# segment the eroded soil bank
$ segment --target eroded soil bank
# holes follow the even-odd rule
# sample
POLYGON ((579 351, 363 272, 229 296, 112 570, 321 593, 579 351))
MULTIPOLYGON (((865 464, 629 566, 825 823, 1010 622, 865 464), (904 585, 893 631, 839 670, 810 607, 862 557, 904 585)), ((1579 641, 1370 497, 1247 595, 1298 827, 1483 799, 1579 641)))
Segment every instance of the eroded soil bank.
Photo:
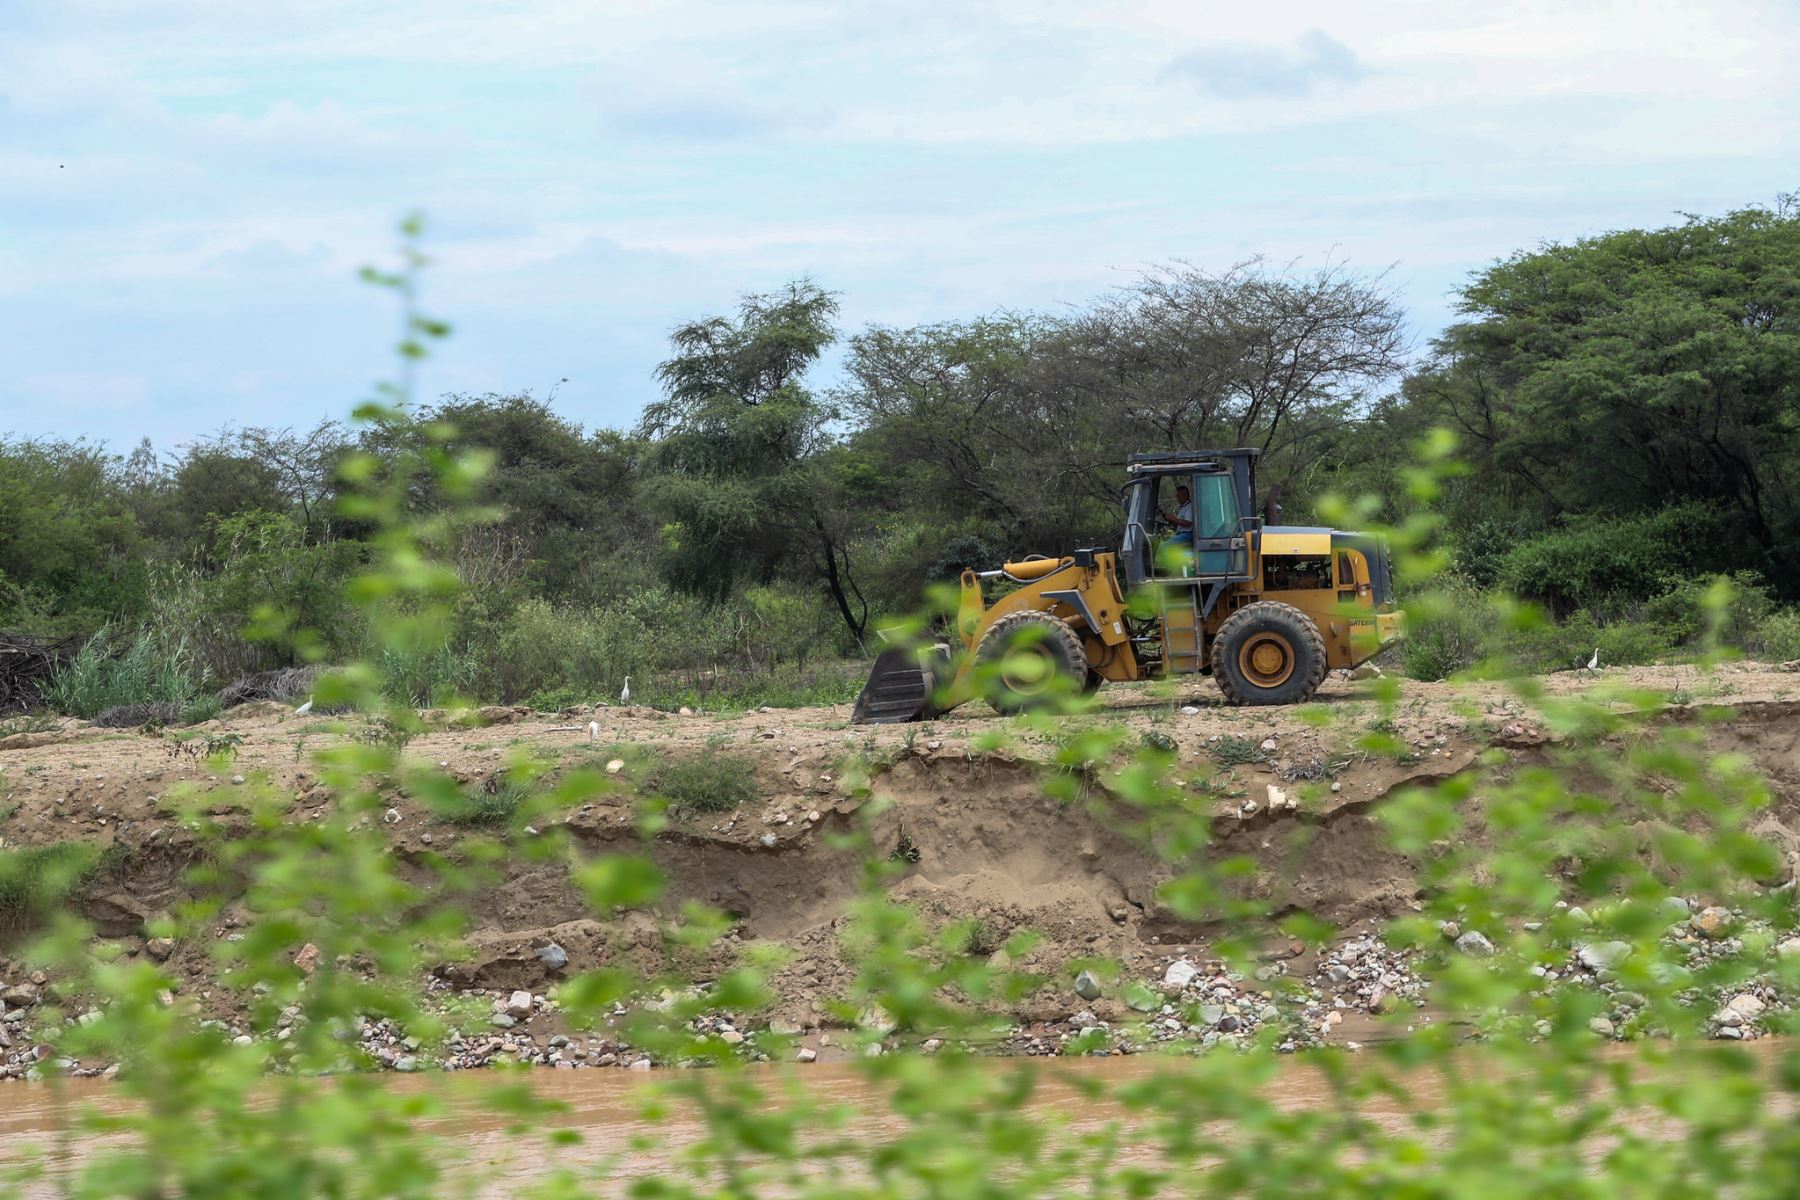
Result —
MULTIPOLYGON (((755 797, 725 812, 677 812, 647 845, 638 838, 636 800, 623 788, 553 816, 583 854, 647 852, 669 876, 668 911, 693 898, 730 912, 737 926, 701 976, 750 938, 778 943, 792 955, 774 979, 779 1002, 755 1024, 803 1037, 806 1049, 827 1058, 838 1052, 827 1007, 851 977, 842 949, 844 909, 862 884, 861 854, 839 835, 863 834, 878 855, 901 850, 908 865, 889 893, 916 906, 932 924, 971 919, 992 948, 1023 928, 1042 938, 1017 967, 1050 981, 1015 1009, 1007 1049, 1051 1053, 1076 1030, 1154 1011, 1125 986, 1135 980, 1205 1001, 1208 1021, 1159 1025, 1168 1037, 1240 1037, 1272 1019, 1316 1040, 1367 1036, 1363 1017, 1417 991, 1404 963, 1367 934, 1416 902, 1415 865, 1389 848, 1373 813, 1389 795, 1465 771, 1487 750, 1534 762, 1557 737, 1541 709, 1500 686, 1401 685, 1398 705, 1382 707, 1371 684, 1334 678, 1308 709, 1228 709, 1204 680, 1171 692, 1142 687, 1109 689, 1103 712, 1045 730, 997 717, 977 704, 925 726, 850 728, 847 707, 685 715, 614 706, 556 714, 484 709, 484 727, 444 723, 408 743, 405 754, 447 770, 474 793, 500 788, 511 762, 526 752, 555 772, 625 757, 634 765, 727 755, 751 764, 755 797), (1234 977, 1207 960, 1208 927, 1186 924, 1157 902, 1157 888, 1173 874, 1099 773, 1082 774, 1076 801, 1046 795, 1045 776, 1070 733, 1103 723, 1172 748, 1196 807, 1214 818, 1213 857, 1249 856, 1258 868, 1243 886, 1273 914, 1305 909, 1340 926, 1346 940, 1324 947, 1270 940, 1258 977, 1234 977), (1123 974, 1087 996, 1071 986, 1074 961, 1098 958, 1120 963, 1123 974), (1281 1012, 1265 996, 1275 975, 1304 978, 1316 999, 1281 1012), (1372 728, 1398 739, 1397 753, 1377 754, 1357 747, 1372 728)), ((170 813, 171 796, 259 777, 293 801, 292 820, 316 819, 332 803, 309 756, 360 730, 265 704, 244 706, 193 732, 123 732, 70 724, 0 739, 0 835, 7 850, 78 841, 104 847, 101 866, 69 902, 128 953, 163 960, 184 991, 229 1023, 235 1014, 212 981, 212 941, 156 942, 145 926, 184 897, 197 843, 170 813), (223 772, 200 759, 207 741, 233 755, 223 772)), ((474 898, 467 956, 436 971, 433 988, 492 997, 492 1018, 438 1057, 417 1053, 394 1031, 371 1026, 365 1037, 389 1064, 471 1066, 502 1057, 574 1065, 640 1063, 632 1048, 567 1027, 552 998, 559 979, 605 962, 657 967, 662 945, 653 915, 595 922, 562 864, 516 854, 503 861, 500 880, 474 898)), ((1757 831, 1790 854, 1800 846, 1800 675, 1742 663, 1705 674, 1686 666, 1560 675, 1538 680, 1550 698, 1614 687, 1646 688, 1675 702, 1658 720, 1686 721, 1729 705, 1729 717, 1701 722, 1710 751, 1747 754, 1770 780, 1777 798, 1757 831)), ((0 956, 0 1072, 21 1075, 41 1056, 30 1016, 56 984, 0 956)), ((379 827, 405 863, 496 832, 443 818, 397 790, 379 827)), ((210 938, 230 938, 243 915, 230 907, 210 938)), ((721 1016, 717 1032, 745 1034, 721 1016)))

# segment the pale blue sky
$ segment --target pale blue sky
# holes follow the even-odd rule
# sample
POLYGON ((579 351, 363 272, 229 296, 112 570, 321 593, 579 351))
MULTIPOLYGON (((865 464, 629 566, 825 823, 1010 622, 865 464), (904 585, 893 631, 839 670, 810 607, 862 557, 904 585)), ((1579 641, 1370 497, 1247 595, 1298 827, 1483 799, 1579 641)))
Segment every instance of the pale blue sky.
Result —
POLYGON ((1422 342, 1451 316, 1451 292, 1472 268, 1531 244, 1769 200, 1800 185, 1800 6, 1792 0, 1263 0, 1135 0, 1131 3, 574 0, 0 0, 0 432, 176 443, 227 424, 305 425, 344 413, 386 369, 394 322, 386 300, 353 281, 357 266, 385 258, 396 218, 418 207, 432 223, 427 307, 458 330, 421 377, 422 393, 557 389, 558 408, 587 425, 633 423, 672 325, 804 272, 842 293, 845 323, 929 321, 1083 301, 1169 258, 1220 268, 1251 254, 1390 271, 1422 342))

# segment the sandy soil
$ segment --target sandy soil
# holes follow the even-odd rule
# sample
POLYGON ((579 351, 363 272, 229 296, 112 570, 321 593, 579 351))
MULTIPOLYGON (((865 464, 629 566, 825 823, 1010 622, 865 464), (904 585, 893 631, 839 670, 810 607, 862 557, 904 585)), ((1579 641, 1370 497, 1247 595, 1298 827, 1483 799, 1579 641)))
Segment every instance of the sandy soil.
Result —
MULTIPOLYGON (((1334 677, 1306 709, 1229 709, 1205 679, 1162 692, 1148 686, 1108 688, 1102 712, 1038 728, 974 704, 926 725, 850 728, 847 707, 687 715, 614 707, 549 716, 520 709, 483 709, 484 728, 444 724, 409 743, 406 753, 478 787, 526 751, 557 769, 609 760, 621 745, 653 758, 735 754, 753 761, 760 799, 729 813, 677 815, 647 848, 671 879, 670 905, 699 898, 737 916, 736 937, 781 941, 796 955, 779 979, 778 1021, 806 1029, 824 1022, 824 1002, 845 980, 837 927, 860 878, 856 856, 829 836, 866 828, 879 850, 908 842, 918 858, 892 890, 936 920, 978 918, 996 939, 1027 926, 1045 936, 1026 967, 1051 971, 1073 957, 1097 956, 1146 965, 1207 936, 1159 906, 1154 893, 1172 870, 1145 846, 1093 778, 1085 786, 1098 803, 1066 803, 1044 795, 1044 770, 1074 730, 1108 724, 1172 739, 1180 768, 1215 819, 1214 855, 1252 855, 1261 869, 1247 885, 1274 912, 1300 907, 1352 928, 1400 913, 1416 894, 1410 864, 1384 847, 1370 810, 1396 789, 1458 773, 1490 746, 1528 757, 1555 738, 1554 699, 1597 689, 1641 689, 1677 700, 1676 718, 1701 706, 1731 705, 1734 715, 1708 735, 1720 748, 1750 753, 1782 797, 1765 833, 1800 848, 1800 675, 1751 663, 1710 672, 1671 666, 1539 678, 1545 699, 1527 702, 1502 683, 1454 687, 1402 681, 1391 711, 1376 701, 1377 684, 1334 677), (1401 758, 1358 753, 1354 743, 1380 719, 1406 744, 1401 758), (1220 767, 1221 738, 1256 751, 1262 761, 1220 767)), ((261 703, 237 708, 187 736, 99 729, 78 722, 0 740, 0 836, 6 849, 80 839, 117 848, 73 902, 106 935, 144 953, 144 923, 181 898, 193 844, 166 809, 171 794, 261 775, 295 800, 294 819, 308 819, 330 802, 309 755, 360 729, 261 703), (237 739, 235 762, 218 775, 192 752, 202 739, 237 739)), ((649 953, 657 943, 652 920, 593 923, 561 867, 520 857, 507 864, 504 882, 477 900, 471 959, 445 969, 455 987, 547 989, 556 979, 532 949, 552 939, 569 953, 568 971, 649 953)), ((567 832, 586 853, 637 848, 632 800, 621 791, 566 813, 567 832)), ((478 832, 443 822, 399 793, 383 827, 401 857, 448 851, 478 832)), ((206 946, 178 946, 169 964, 197 976, 207 970, 206 946)), ((1070 997, 1028 1001, 1023 1020, 1059 1020, 1070 997)))

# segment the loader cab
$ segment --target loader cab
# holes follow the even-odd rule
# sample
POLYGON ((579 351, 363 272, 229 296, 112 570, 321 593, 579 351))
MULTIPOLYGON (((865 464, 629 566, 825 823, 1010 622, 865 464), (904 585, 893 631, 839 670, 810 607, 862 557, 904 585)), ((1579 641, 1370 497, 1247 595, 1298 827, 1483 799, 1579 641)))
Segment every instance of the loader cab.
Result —
POLYGON ((1128 464, 1131 480, 1124 486, 1125 530, 1120 553, 1128 585, 1135 586, 1154 579, 1209 579, 1242 578, 1249 574, 1248 532, 1255 526, 1253 464, 1257 450, 1243 449, 1195 454, 1134 455, 1128 464), (1162 521, 1160 514, 1177 509, 1177 489, 1185 487, 1191 496, 1193 526, 1191 539, 1162 521))

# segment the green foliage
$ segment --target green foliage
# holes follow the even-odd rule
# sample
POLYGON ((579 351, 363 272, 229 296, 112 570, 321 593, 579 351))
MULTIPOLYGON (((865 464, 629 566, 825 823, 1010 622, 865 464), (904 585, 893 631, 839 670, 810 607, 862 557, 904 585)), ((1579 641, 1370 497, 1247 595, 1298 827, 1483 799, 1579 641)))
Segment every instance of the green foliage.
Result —
POLYGON ((656 636, 637 613, 648 606, 634 603, 596 610, 561 607, 535 597, 519 604, 491 642, 481 649, 474 687, 483 694, 505 702, 549 692, 570 695, 569 703, 591 703, 616 697, 627 675, 644 680, 653 656, 674 636, 673 630, 656 636))
POLYGON ((118 649, 110 632, 105 630, 88 641, 66 667, 56 672, 45 695, 51 705, 68 715, 89 718, 116 706, 164 702, 186 709, 202 699, 201 681, 185 641, 172 639, 147 629, 118 649))
POLYGON ((531 782, 511 775, 497 774, 480 783, 472 783, 464 788, 460 801, 441 815, 455 824, 474 827, 499 827, 507 825, 519 812, 522 804, 534 791, 531 782))
POLYGON ((1399 652, 1404 671, 1411 678, 1427 681, 1443 680, 1470 668, 1486 656, 1493 637, 1496 614, 1491 596, 1457 576, 1438 580, 1432 590, 1409 604, 1407 636, 1399 652))
MULTIPOLYGON (((1708 505, 1731 514, 1704 543, 1667 547, 1665 553, 1705 555, 1683 567, 1714 570, 1742 567, 1764 572, 1788 598, 1798 587, 1790 546, 1798 518, 1791 493, 1775 482, 1791 476, 1798 451, 1791 433, 1800 399, 1792 383, 1800 352, 1800 334, 1784 316, 1800 283, 1800 210, 1789 196, 1770 207, 1754 207, 1653 230, 1625 230, 1519 253, 1480 274, 1463 293, 1465 321, 1444 333, 1434 362, 1408 383, 1411 418, 1449 421, 1481 433, 1471 445, 1473 513, 1526 512, 1545 524, 1561 513, 1586 518, 1635 517, 1668 506, 1708 505)), ((1614 586, 1576 573, 1567 583, 1614 586)))
POLYGON ((101 847, 89 842, 58 842, 45 845, 0 850, 0 928, 14 930, 35 924, 54 912, 68 894, 85 881, 101 862, 101 847))
POLYGON ((1663 509, 1647 516, 1612 519, 1580 519, 1555 532, 1541 534, 1509 551, 1500 562, 1498 577, 1502 588, 1517 596, 1545 603, 1553 612, 1564 615, 1578 608, 1593 607, 1623 598, 1640 601, 1663 592, 1667 580, 1705 569, 1719 541, 1722 521, 1716 513, 1698 504, 1663 509))
POLYGON ((803 373, 835 338, 836 299, 804 279, 775 294, 744 296, 736 320, 715 316, 678 328, 672 336, 675 354, 658 369, 666 397, 646 407, 640 433, 656 440, 658 469, 646 492, 660 516, 660 550, 670 579, 677 587, 718 600, 730 594, 738 580, 769 578, 810 524, 816 482, 811 465, 830 414, 802 384, 803 373))
POLYGON ((643 782, 645 792, 666 798, 674 810, 701 813, 723 812, 755 804, 759 798, 752 761, 743 757, 714 753, 701 756, 668 759, 657 764, 643 782))
POLYGON ((1745 647, 1753 640, 1756 631, 1773 612, 1775 605, 1760 577, 1746 571, 1727 576, 1706 575, 1676 580, 1670 589, 1643 605, 1644 618, 1656 626, 1674 644, 1698 644, 1709 641, 1729 646, 1745 647))
POLYGON ((1519 606, 1502 593, 1480 589, 1458 577, 1443 577, 1410 604, 1407 637, 1399 651, 1407 675, 1418 680, 1439 680, 1480 665, 1504 673, 1539 673, 1583 666, 1597 649, 1603 666, 1630 666, 1698 656, 1721 645, 1782 661, 1783 633, 1793 619, 1776 609, 1767 591, 1753 575, 1681 578, 1647 601, 1610 604, 1606 616, 1585 608, 1553 622, 1530 606, 1519 606))
POLYGON ((0 440, 0 628, 29 627, 42 634, 89 632, 114 616, 134 616, 141 612, 144 581, 138 525, 117 499, 124 485, 121 462, 102 449, 84 442, 40 442, 0 440))
POLYGON ((1749 641, 1749 649, 1764 660, 1779 663, 1800 660, 1800 611, 1791 608, 1772 613, 1760 622, 1749 641))
POLYGON ((474 651, 444 642, 438 644, 386 646, 381 648, 378 663, 381 691, 384 696, 413 708, 448 705, 467 694, 476 678, 477 670, 474 651))

